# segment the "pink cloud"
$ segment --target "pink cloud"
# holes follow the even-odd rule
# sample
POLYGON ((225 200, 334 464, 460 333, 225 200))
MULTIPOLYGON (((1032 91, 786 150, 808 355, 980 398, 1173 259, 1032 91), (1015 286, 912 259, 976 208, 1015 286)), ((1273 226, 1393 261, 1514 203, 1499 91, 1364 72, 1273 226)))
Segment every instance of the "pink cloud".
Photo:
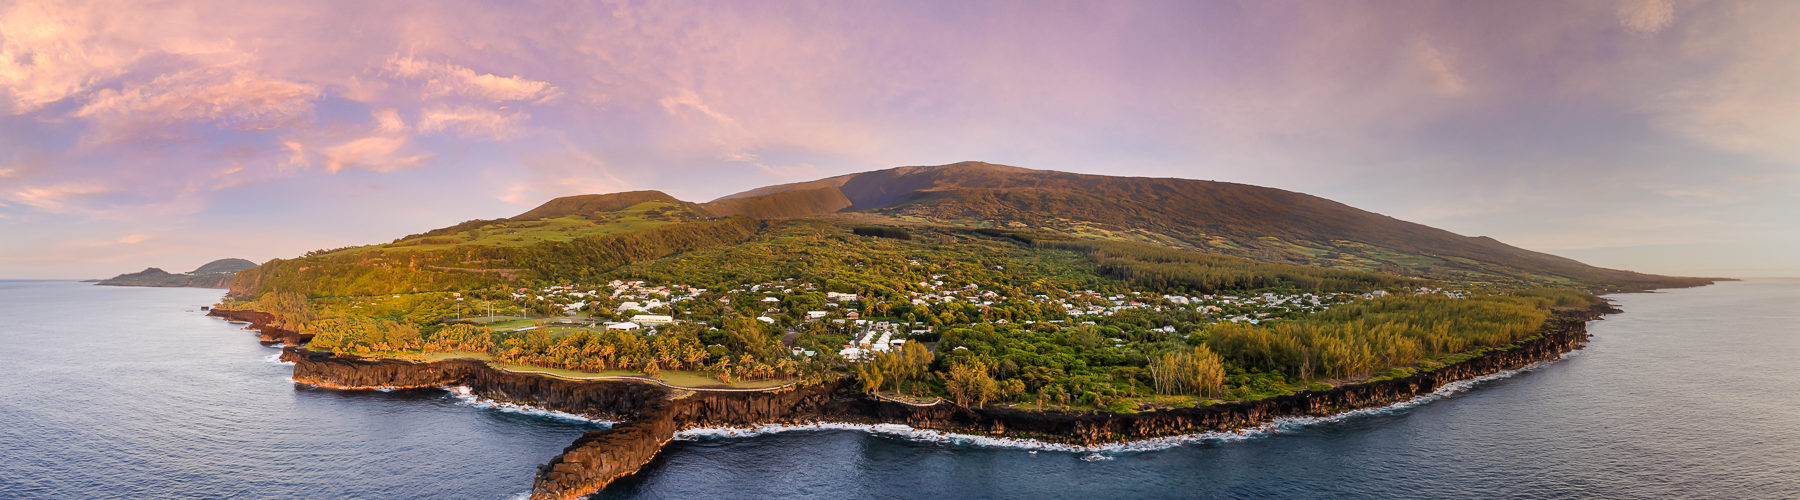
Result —
POLYGON ((117 89, 102 89, 94 93, 72 116, 86 119, 99 130, 103 141, 157 133, 157 129, 174 123, 199 122, 243 130, 267 130, 293 126, 311 114, 314 101, 322 95, 316 86, 262 76, 243 71, 204 69, 164 75, 144 84, 129 84, 117 89))
POLYGON ((513 137, 529 115, 519 111, 509 111, 503 108, 498 110, 474 106, 452 106, 439 104, 422 111, 419 121, 419 131, 426 134, 448 131, 454 132, 463 137, 483 137, 495 140, 503 140, 513 137))
POLYGON ((1642 33, 1653 33, 1661 31, 1671 25, 1674 20, 1674 7, 1668 0, 1621 0, 1618 12, 1619 21, 1622 26, 1631 31, 1642 33))
POLYGON ((401 155, 395 154, 407 144, 407 138, 402 136, 373 136, 356 139, 323 149, 322 153, 325 157, 326 171, 336 173, 347 168, 359 168, 377 172, 389 172, 397 170, 424 166, 428 155, 421 154, 409 155, 401 155))
POLYGON ((467 96, 502 101, 546 101, 554 98, 558 95, 555 87, 548 82, 529 79, 519 76, 503 76, 490 73, 479 73, 470 68, 446 62, 434 62, 408 56, 396 56, 389 60, 385 68, 388 73, 403 79, 423 81, 427 96, 467 96))
POLYGON ((51 213, 63 213, 68 209, 67 204, 74 199, 111 192, 115 190, 98 184, 66 183, 48 186, 26 188, 11 193, 6 199, 15 203, 51 213))

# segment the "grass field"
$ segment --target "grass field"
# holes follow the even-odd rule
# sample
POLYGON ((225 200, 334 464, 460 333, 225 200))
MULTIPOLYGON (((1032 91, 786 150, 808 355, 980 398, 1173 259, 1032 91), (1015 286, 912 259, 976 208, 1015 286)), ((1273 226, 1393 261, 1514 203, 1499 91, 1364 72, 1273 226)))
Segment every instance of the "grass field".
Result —
POLYGON ((726 387, 742 389, 774 388, 794 381, 790 379, 781 379, 750 381, 740 381, 729 384, 722 383, 703 372, 684 370, 664 370, 659 372, 657 376, 651 377, 637 371, 611 370, 596 372, 541 367, 521 364, 490 362, 490 366, 516 372, 538 372, 571 379, 601 379, 619 377, 634 377, 653 378, 673 386, 698 388, 717 387, 726 387))
POLYGON ((573 216, 536 220, 494 222, 475 229, 440 235, 409 237, 389 244, 364 246, 346 249, 334 253, 354 254, 384 249, 405 249, 411 251, 443 250, 463 246, 504 247, 524 247, 550 241, 566 242, 579 238, 637 232, 686 220, 678 206, 660 201, 648 201, 614 212, 589 217, 573 216))

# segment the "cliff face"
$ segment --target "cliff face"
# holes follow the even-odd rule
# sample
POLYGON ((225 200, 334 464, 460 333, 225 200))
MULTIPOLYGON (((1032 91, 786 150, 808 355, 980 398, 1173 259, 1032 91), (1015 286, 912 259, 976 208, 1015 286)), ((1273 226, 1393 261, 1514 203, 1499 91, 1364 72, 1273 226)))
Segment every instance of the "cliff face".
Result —
POLYGON ((289 346, 299 346, 308 343, 314 336, 310 334, 303 334, 278 327, 273 325, 274 319, 273 315, 259 311, 212 309, 206 315, 233 321, 250 323, 247 329, 259 332, 259 341, 271 344, 279 342, 289 346))
POLYGON ((761 392, 678 391, 647 383, 630 381, 575 381, 500 371, 475 361, 455 360, 426 363, 356 360, 291 348, 284 352, 283 360, 295 362, 294 379, 303 383, 345 389, 404 388, 462 385, 483 397, 562 411, 631 420, 610 429, 589 432, 540 469, 534 482, 533 499, 571 499, 587 495, 646 464, 677 431, 693 427, 836 421, 901 423, 915 427, 975 433, 1002 434, 1082 444, 1091 444, 1254 426, 1278 417, 1327 415, 1353 409, 1382 406, 1426 394, 1452 382, 1526 366, 1583 346, 1588 338, 1584 324, 1608 309, 1561 311, 1534 337, 1428 373, 1261 400, 1130 414, 1031 411, 994 407, 970 408, 947 403, 915 406, 872 398, 857 392, 851 380, 761 392))

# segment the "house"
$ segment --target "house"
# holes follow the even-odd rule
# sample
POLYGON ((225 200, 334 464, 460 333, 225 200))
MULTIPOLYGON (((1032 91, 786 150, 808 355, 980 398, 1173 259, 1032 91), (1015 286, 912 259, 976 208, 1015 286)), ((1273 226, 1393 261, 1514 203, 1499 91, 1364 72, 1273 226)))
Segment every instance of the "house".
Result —
POLYGON ((606 330, 622 330, 624 331, 635 330, 640 327, 636 323, 628 322, 622 322, 618 323, 613 323, 606 325, 606 330))
POLYGON ((640 314, 632 317, 630 322, 640 324, 669 324, 674 322, 673 317, 666 315, 654 315, 640 314))
POLYGON ((860 319, 860 313, 856 311, 851 311, 845 314, 846 319, 855 320, 860 319))
POLYGON ((828 311, 809 311, 805 314, 808 320, 816 320, 824 318, 828 315, 828 311))
POLYGON ((756 320, 766 323, 771 324, 775 323, 775 319, 767 316, 757 316, 756 320))

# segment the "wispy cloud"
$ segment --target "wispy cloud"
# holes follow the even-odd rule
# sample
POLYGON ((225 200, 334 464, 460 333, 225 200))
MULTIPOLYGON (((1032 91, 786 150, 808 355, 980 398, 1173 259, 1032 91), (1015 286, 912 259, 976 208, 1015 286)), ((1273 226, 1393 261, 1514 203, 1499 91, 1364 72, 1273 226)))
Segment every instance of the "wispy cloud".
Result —
POLYGON ((94 93, 72 116, 88 119, 104 140, 115 140, 161 133, 167 126, 187 122, 203 122, 214 126, 248 130, 270 130, 294 125, 308 116, 321 93, 316 86, 266 77, 242 71, 200 69, 160 76, 144 84, 128 84, 118 89, 106 88, 94 93))
POLYGON ((112 188, 98 184, 82 183, 66 183, 48 186, 30 187, 10 193, 6 200, 50 213, 62 213, 68 210, 70 201, 83 197, 113 192, 112 188))
POLYGON ((679 90, 675 95, 665 96, 658 100, 659 105, 669 114, 678 116, 682 113, 688 111, 696 112, 721 124, 733 126, 737 126, 737 121, 731 117, 708 106, 693 90, 684 88, 679 90))
POLYGON ((1416 53, 1420 63, 1430 77, 1433 87, 1440 95, 1453 96, 1464 94, 1467 90, 1467 84, 1464 78, 1453 69, 1448 59, 1437 47, 1425 42, 1419 42, 1416 46, 1416 53))
POLYGON ((547 101, 559 96, 556 88, 548 82, 529 79, 518 75, 504 76, 491 73, 481 73, 467 67, 447 62, 435 62, 408 56, 395 56, 385 66, 386 72, 403 79, 423 81, 425 93, 429 96, 468 96, 500 101, 547 101))
POLYGON ((1671 25, 1674 21, 1674 6, 1669 0, 1621 0, 1618 10, 1618 17, 1620 25, 1629 30, 1640 33, 1653 33, 1661 31, 1671 25))
POLYGON ((516 135, 523 122, 530 117, 525 112, 470 106, 454 106, 439 104, 422 111, 419 121, 419 131, 426 134, 449 131, 464 137, 504 140, 516 135))

